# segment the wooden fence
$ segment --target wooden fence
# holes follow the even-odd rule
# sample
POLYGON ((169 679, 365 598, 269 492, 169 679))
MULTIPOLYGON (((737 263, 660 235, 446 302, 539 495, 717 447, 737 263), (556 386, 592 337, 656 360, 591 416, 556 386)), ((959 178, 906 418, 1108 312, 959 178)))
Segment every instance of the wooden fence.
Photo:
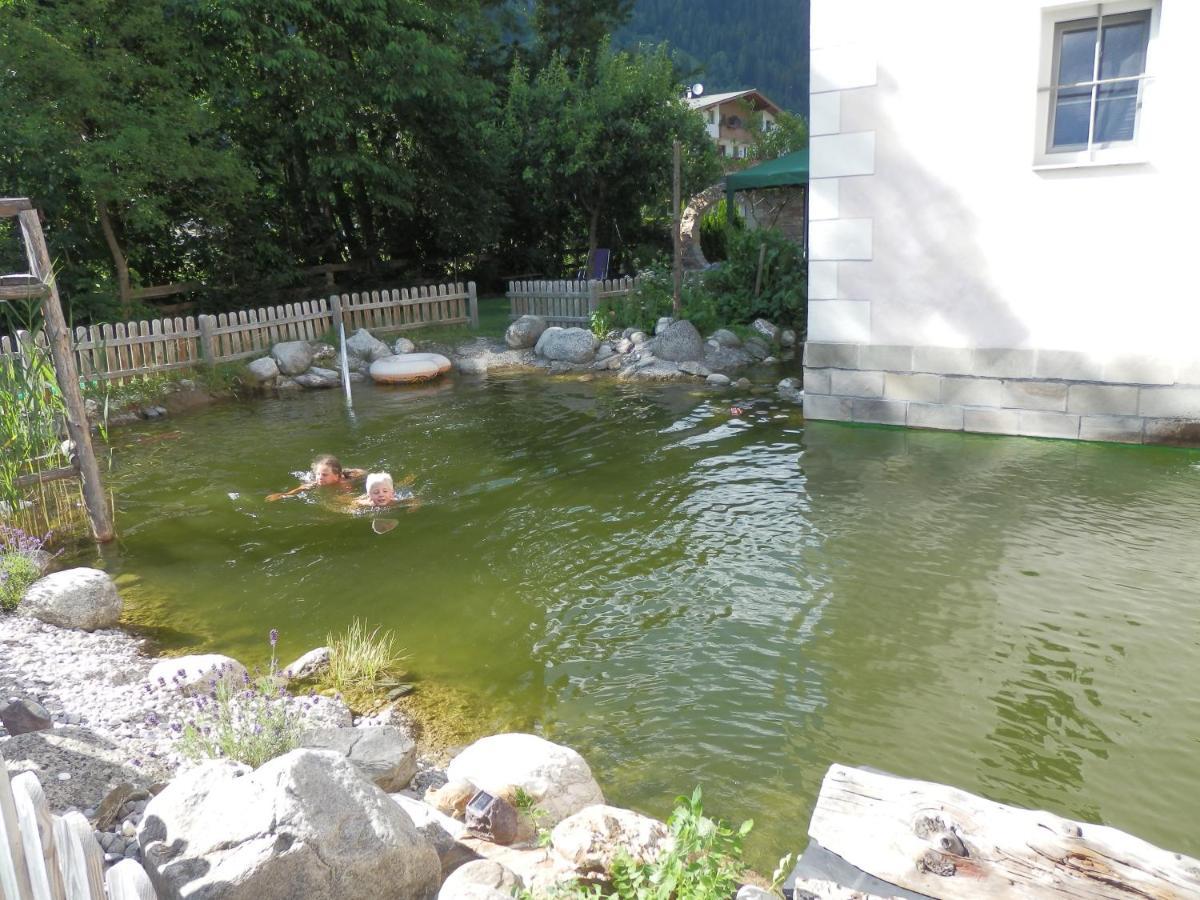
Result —
POLYGON ((154 900, 156 894, 145 871, 134 860, 123 860, 105 872, 102 850, 87 819, 79 812, 69 812, 63 816, 51 815, 42 786, 33 773, 23 772, 10 781, 4 761, 0 756, 0 897, 12 900, 154 900))
POLYGON ((509 281, 507 293, 510 303, 510 315, 514 319, 527 314, 537 315, 551 324, 587 325, 591 314, 606 300, 630 296, 635 291, 639 283, 637 278, 626 277, 601 281, 509 281))
MULTIPOLYGON (((86 380, 121 380, 155 373, 243 359, 266 353, 274 342, 297 340, 313 341, 330 332, 340 318, 349 333, 360 328, 381 332, 405 331, 433 325, 478 324, 476 285, 472 282, 338 295, 326 299, 213 315, 78 327, 74 330, 72 343, 80 377, 86 380)), ((44 350, 46 346, 44 334, 33 336, 20 330, 14 338, 0 335, 0 358, 28 356, 31 343, 44 350)))

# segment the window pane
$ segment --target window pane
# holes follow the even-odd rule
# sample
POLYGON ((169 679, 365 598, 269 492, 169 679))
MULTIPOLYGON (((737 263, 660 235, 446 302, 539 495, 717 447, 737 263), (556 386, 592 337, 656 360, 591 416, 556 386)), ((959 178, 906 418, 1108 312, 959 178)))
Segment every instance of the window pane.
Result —
POLYGON ((1059 50, 1059 72, 1057 84, 1072 84, 1093 80, 1096 31, 1094 19, 1091 26, 1083 30, 1064 30, 1061 34, 1061 40, 1059 50))
POLYGON ((1052 148, 1063 148, 1073 146, 1086 146, 1088 141, 1091 95, 1091 88, 1066 88, 1058 91, 1054 111, 1054 127, 1052 148))
POLYGON ((1123 21, 1117 24, 1105 24, 1103 31, 1100 74, 1101 79, 1142 75, 1144 71, 1149 28, 1148 17, 1135 21, 1123 21))
POLYGON ((1138 88, 1137 83, 1122 83, 1099 87, 1097 101, 1096 126, 1093 139, 1097 143, 1113 141, 1128 141, 1134 139, 1138 88))

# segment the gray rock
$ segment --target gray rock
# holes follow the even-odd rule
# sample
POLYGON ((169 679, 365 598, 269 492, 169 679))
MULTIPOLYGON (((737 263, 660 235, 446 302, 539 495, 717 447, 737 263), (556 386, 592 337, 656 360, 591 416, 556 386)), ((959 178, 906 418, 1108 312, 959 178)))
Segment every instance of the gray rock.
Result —
POLYGON ((777 390, 780 396, 784 399, 794 403, 803 403, 802 381, 798 378, 790 377, 781 380, 777 385, 777 390))
POLYGON ((437 900, 510 900, 523 885, 521 881, 513 872, 496 861, 481 859, 464 864, 446 879, 437 896, 437 900))
POLYGON ((393 355, 391 349, 382 341, 373 336, 366 328, 360 328, 346 342, 347 354, 356 358, 370 363, 382 358, 393 355))
POLYGON ((252 383, 257 385, 273 383, 280 373, 277 363, 273 357, 267 356, 255 360, 247 365, 247 374, 252 383))
POLYGON ((675 321, 672 317, 660 317, 657 321, 654 330, 655 336, 660 335, 665 332, 668 327, 675 321))
POLYGON ((439 856, 443 878, 465 863, 477 858, 473 851, 458 842, 466 833, 465 825, 427 804, 400 792, 389 795, 408 815, 419 832, 428 840, 439 856))
POLYGON ((53 728, 52 715, 40 704, 30 699, 14 699, 10 701, 0 701, 0 722, 8 733, 13 736, 53 728))
POLYGON ((460 357, 455 360, 455 364, 457 369, 460 373, 477 375, 482 374, 486 374, 488 370, 487 360, 481 356, 473 357, 460 357))
POLYGON ((656 338, 656 355, 663 359, 678 362, 703 359, 704 351, 704 342, 696 327, 686 319, 669 323, 656 338))
POLYGON ((332 651, 330 647, 323 646, 310 650, 282 669, 290 679, 308 679, 313 678, 328 670, 332 651))
POLYGON ((629 810, 603 805, 595 805, 584 809, 559 823, 552 831, 551 842, 553 849, 582 872, 609 873, 617 856, 627 856, 639 865, 652 862, 672 844, 671 834, 664 823, 629 810))
POLYGON ((281 374, 291 376, 302 374, 311 367, 313 359, 313 352, 311 346, 305 341, 280 342, 271 348, 271 356, 275 361, 281 374))
POLYGON ((339 355, 339 350, 330 344, 321 342, 311 344, 313 355, 313 362, 335 362, 339 355))
POLYGON ((779 327, 767 320, 762 318, 757 318, 750 326, 770 343, 778 343, 781 331, 779 327))
POLYGON ((712 334, 710 340, 716 341, 720 346, 729 347, 739 347, 742 343, 741 339, 732 331, 725 329, 720 329, 712 334))
POLYGON ((552 826, 568 816, 588 806, 604 802, 602 793, 585 760, 574 750, 531 734, 509 733, 482 738, 468 747, 452 760, 447 768, 447 777, 453 781, 467 781, 495 796, 508 795, 513 788, 522 788, 546 814, 545 825, 552 826))
POLYGON ((734 384, 738 389, 744 390, 749 389, 752 385, 748 378, 743 377, 738 379, 734 384))
POLYGON ((479 795, 479 802, 472 801, 466 808, 465 825, 468 831, 475 835, 493 843, 505 846, 515 843, 520 829, 519 815, 514 805, 502 796, 489 796, 485 793, 479 795))
POLYGON ((710 370, 701 363, 693 360, 680 362, 678 367, 680 371, 697 377, 706 378, 711 374, 710 370))
POLYGON ((779 342, 782 347, 787 348, 795 347, 797 337, 796 332, 792 329, 783 329, 780 333, 779 342))
POLYGON ((440 875, 439 857, 405 812, 382 791, 360 777, 348 761, 336 753, 300 749, 268 762, 256 770, 226 761, 213 761, 181 774, 150 802, 138 834, 146 868, 160 900, 207 897, 225 900, 334 900, 373 900, 380 897, 428 898, 435 892, 440 875))
POLYGON ((393 342, 392 349, 393 355, 400 355, 414 352, 416 348, 414 342, 409 339, 403 337, 399 337, 393 342))
POLYGON ((605 371, 615 370, 621 368, 621 361, 620 357, 614 355, 594 363, 592 368, 596 370, 605 371))
POLYGON ((626 327, 621 333, 621 337, 624 339, 630 339, 631 335, 640 330, 635 327, 626 327))
POLYGON ((774 365, 779 363, 779 359, 774 356, 769 356, 762 360, 764 365, 774 365))
POLYGON ((644 332, 637 330, 628 335, 628 340, 635 346, 645 343, 648 339, 647 335, 644 332))
POLYGON ((597 350, 595 357, 598 362, 606 359, 614 354, 614 351, 611 345, 607 343, 602 343, 597 350))
POLYGON ((713 373, 708 375, 706 380, 708 384, 718 386, 727 386, 731 383, 731 379, 727 375, 720 373, 713 373))
POLYGON ((593 360, 600 341, 589 331, 582 328, 562 328, 553 326, 546 329, 538 339, 535 348, 535 354, 549 360, 577 364, 590 364, 593 360))
POLYGON ((703 362, 711 371, 720 371, 728 374, 736 371, 752 363, 753 359, 743 348, 719 346, 715 348, 710 344, 706 346, 703 362))
POLYGON ((771 355, 769 346, 757 338, 752 338, 743 343, 743 349, 754 359, 760 361, 764 360, 771 355))
POLYGON ((174 689, 186 695, 209 692, 218 680, 224 680, 234 686, 243 684, 249 678, 246 668, 238 661, 220 654, 196 654, 164 659, 152 665, 145 679, 154 687, 174 689))
POLYGON ((294 378, 287 376, 282 376, 277 379, 275 386, 276 390, 282 393, 297 392, 303 390, 302 386, 296 382, 294 378))
POLYGON ((340 383, 340 376, 338 372, 330 369, 312 367, 305 373, 294 377, 295 382, 306 388, 315 389, 338 387, 340 383))
POLYGON ((115 627, 121 615, 122 602, 115 585, 105 572, 91 568, 74 568, 50 574, 33 583, 27 590, 17 610, 20 615, 30 616, 53 625, 90 631, 100 628, 115 627))
POLYGON ((315 729, 302 735, 299 746, 311 749, 334 751, 347 758, 362 776, 387 792, 396 792, 407 786, 417 772, 416 744, 408 734, 393 726, 377 726, 365 728, 350 727, 315 729))
POLYGON ((542 335, 547 329, 547 324, 543 318, 533 315, 523 315, 510 324, 505 333, 505 342, 510 349, 524 349, 537 346, 542 335))
POLYGON ((623 337, 614 344, 614 349, 617 354, 624 354, 630 352, 634 346, 633 342, 627 337, 623 337))
MULTIPOLYGON (((778 900, 777 895, 772 892, 758 886, 746 884, 742 886, 738 891, 734 900, 778 900)), ((850 896, 853 894, 849 891, 845 891, 845 895, 850 896)))

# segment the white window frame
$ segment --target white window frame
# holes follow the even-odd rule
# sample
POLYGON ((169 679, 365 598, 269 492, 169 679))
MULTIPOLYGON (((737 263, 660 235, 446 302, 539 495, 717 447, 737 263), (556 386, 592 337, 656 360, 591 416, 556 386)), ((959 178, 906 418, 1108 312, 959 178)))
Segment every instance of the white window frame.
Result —
POLYGON ((1153 87, 1157 58, 1156 50, 1160 13, 1160 0, 1113 0, 1109 2, 1075 3, 1043 9, 1038 87, 1036 141, 1034 164, 1035 170, 1146 163, 1150 160, 1151 130, 1153 119, 1153 87), (1083 19, 1112 17, 1149 11, 1150 18, 1145 70, 1139 81, 1138 109, 1133 140, 1092 145, 1076 150, 1050 150, 1055 109, 1053 99, 1055 89, 1059 26, 1065 23, 1083 19))

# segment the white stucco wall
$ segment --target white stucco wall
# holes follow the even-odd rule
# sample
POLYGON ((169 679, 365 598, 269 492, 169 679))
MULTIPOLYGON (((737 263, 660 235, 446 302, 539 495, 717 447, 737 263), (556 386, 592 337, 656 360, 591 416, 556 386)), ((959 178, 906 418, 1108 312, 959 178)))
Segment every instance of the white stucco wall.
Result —
POLYGON ((1044 9, 1076 5, 1082 17, 1094 14, 1095 4, 1053 4, 1035 0, 919 0, 901 5, 887 0, 812 0, 811 202, 810 340, 960 347, 1000 347, 1081 350, 1101 356, 1136 353, 1200 359, 1200 228, 1196 224, 1200 187, 1200 123, 1195 57, 1200 41, 1200 0, 1159 0, 1158 34, 1151 41, 1149 70, 1154 77, 1141 113, 1138 165, 1042 169, 1035 167, 1044 9))

